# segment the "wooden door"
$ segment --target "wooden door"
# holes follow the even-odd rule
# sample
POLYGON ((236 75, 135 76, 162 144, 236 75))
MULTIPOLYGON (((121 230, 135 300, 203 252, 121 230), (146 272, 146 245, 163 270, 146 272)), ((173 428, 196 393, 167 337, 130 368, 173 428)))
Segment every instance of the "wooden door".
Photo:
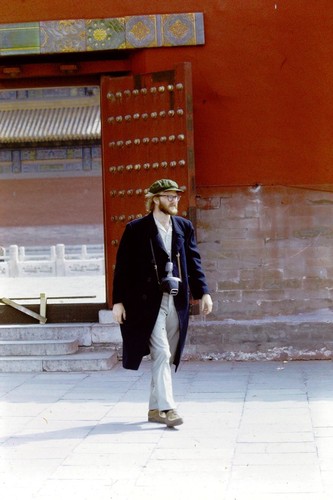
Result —
POLYGON ((112 306, 112 290, 113 272, 118 244, 127 222, 145 215, 145 191, 156 180, 163 178, 171 178, 186 189, 179 206, 179 215, 190 218, 194 223, 195 213, 195 183, 193 137, 193 122, 191 68, 190 63, 183 63, 163 72, 117 77, 103 76, 101 80, 101 102, 104 202, 105 249, 106 261, 106 294, 108 306, 112 306))

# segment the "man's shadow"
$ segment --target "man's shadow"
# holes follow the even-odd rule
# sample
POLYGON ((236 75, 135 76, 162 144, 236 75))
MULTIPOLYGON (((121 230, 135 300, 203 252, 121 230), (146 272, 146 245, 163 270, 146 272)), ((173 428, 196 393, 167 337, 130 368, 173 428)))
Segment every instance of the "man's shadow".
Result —
MULTIPOLYGON (((89 425, 49 431, 46 430, 42 432, 16 435, 0 438, 2 442, 2 446, 18 446, 26 444, 29 442, 47 441, 67 439, 84 439, 89 436, 102 435, 114 435, 131 432, 148 432, 165 430, 170 431, 179 430, 174 427, 168 427, 162 424, 152 423, 145 421, 140 422, 113 422, 94 425, 89 425)), ((45 423, 46 427, 49 424, 45 423)))

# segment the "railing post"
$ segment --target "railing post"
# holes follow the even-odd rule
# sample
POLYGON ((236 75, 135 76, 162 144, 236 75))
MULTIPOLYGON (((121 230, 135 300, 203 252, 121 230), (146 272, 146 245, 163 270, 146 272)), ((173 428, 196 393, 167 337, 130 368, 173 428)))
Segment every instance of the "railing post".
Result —
POLYGON ((18 259, 20 262, 24 262, 25 260, 25 247, 21 246, 18 249, 18 259))
POLYGON ((82 245, 81 248, 81 259, 85 260, 88 259, 87 245, 82 245))
POLYGON ((63 244, 57 244, 55 249, 56 253, 56 275, 59 276, 65 276, 65 245, 63 244))
POLYGON ((9 269, 9 276, 12 277, 17 277, 18 275, 18 265, 19 257, 18 246, 16 245, 11 245, 9 248, 9 261, 8 265, 9 269))

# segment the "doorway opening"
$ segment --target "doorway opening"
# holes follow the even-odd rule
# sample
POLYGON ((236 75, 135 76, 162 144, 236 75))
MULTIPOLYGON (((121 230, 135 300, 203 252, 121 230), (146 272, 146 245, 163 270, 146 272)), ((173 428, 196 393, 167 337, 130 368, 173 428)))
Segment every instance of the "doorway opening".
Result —
MULTIPOLYGON (((132 51, 112 51, 100 51, 98 55, 89 53, 73 53, 7 56, 1 68, 0 77, 1 108, 2 112, 0 123, 4 131, 4 113, 12 112, 4 132, 0 134, 0 191, 2 203, 0 213, 0 297, 37 297, 42 293, 51 293, 47 299, 47 323, 84 322, 98 322, 98 311, 106 308, 105 291, 103 226, 101 138, 95 129, 100 127, 100 103, 99 99, 101 75, 119 76, 130 73, 132 51), (36 280, 39 272, 41 285, 32 289, 25 280, 25 285, 17 288, 18 281, 10 288, 8 280, 18 280, 18 269, 10 270, 16 274, 16 278, 11 277, 8 269, 9 261, 19 263, 20 273, 32 273, 36 280), (37 246, 45 259, 37 272, 33 263, 41 255, 32 255, 37 246), (76 289, 64 285, 60 281, 68 282, 68 272, 76 289), (86 285, 79 280, 83 272, 88 273, 86 285), (57 285, 50 288, 54 277, 57 285)), ((0 323, 5 324, 27 324, 35 321, 30 317, 0 301, 0 323)), ((41 309, 37 299, 17 301, 36 313, 41 309)))
POLYGON ((38 304, 42 293, 46 294, 48 307, 53 304, 81 304, 82 309, 89 304, 105 304, 105 281, 103 215, 103 202, 99 86, 44 87, 0 90, 0 195, 2 202, 0 213, 0 295, 22 304, 38 304))

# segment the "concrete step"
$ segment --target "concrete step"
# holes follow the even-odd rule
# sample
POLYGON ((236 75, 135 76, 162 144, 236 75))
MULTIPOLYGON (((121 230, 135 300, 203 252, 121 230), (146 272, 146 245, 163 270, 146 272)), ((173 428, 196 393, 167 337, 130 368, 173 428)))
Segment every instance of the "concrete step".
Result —
POLYGON ((78 350, 79 343, 77 339, 64 339, 60 340, 0 340, 0 356, 44 356, 65 355, 75 354, 78 350))
POLYGON ((121 338, 119 325, 115 323, 106 324, 96 323, 65 323, 51 324, 41 325, 0 325, 0 340, 20 341, 31 340, 50 340, 73 339, 78 339, 80 346, 88 347, 95 343, 101 344, 105 343, 117 345, 121 344, 121 338))
MULTIPOLYGON (((120 325, 113 323, 104 324, 96 323, 71 323, 36 325, 0 325, 0 372, 28 372, 51 371, 86 371, 109 370, 118 362, 116 351, 121 345, 120 325)), ((110 322, 110 315, 106 319, 110 322)))
POLYGON ((29 372, 40 372, 44 371, 53 372, 72 372, 109 370, 113 368, 118 361, 117 354, 113 351, 92 351, 90 352, 80 352, 73 354, 62 356, 10 356, 0 357, 0 373, 29 372))

